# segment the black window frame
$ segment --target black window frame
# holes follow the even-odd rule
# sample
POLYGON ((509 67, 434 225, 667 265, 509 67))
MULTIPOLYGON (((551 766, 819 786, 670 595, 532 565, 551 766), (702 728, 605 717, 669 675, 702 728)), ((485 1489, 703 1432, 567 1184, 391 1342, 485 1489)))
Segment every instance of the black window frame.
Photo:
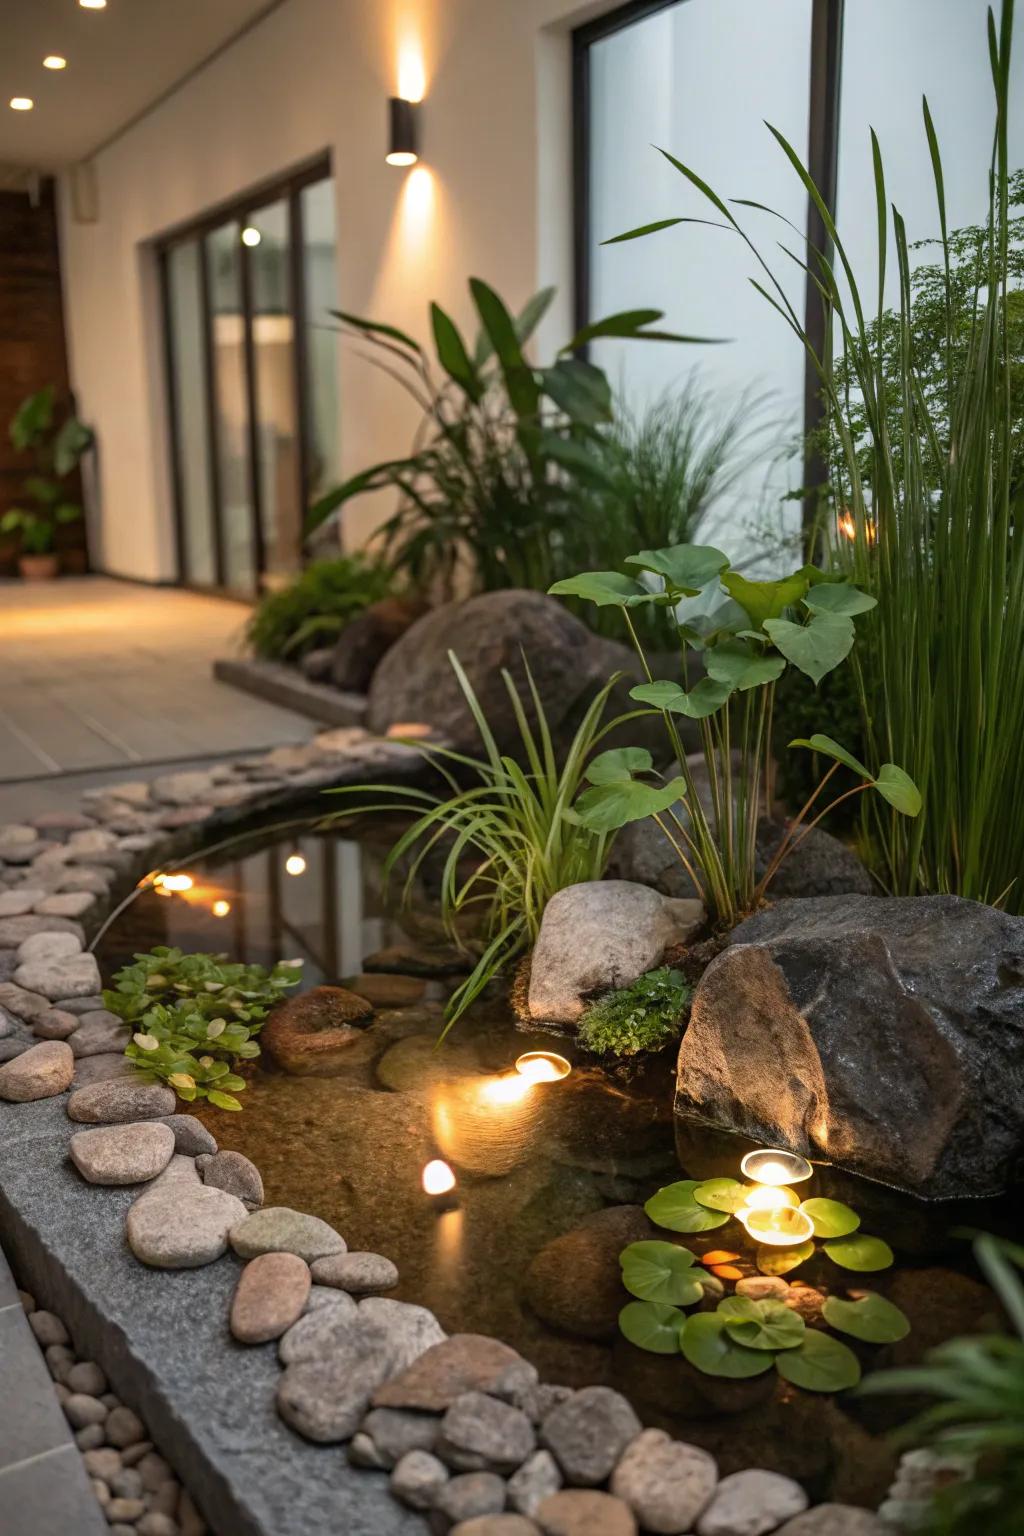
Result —
MULTIPOLYGON (((293 329, 293 392, 296 415, 296 468, 298 503, 304 516, 312 498, 310 436, 313 428, 309 397, 307 317, 308 309, 305 283, 302 194, 306 187, 334 176, 330 153, 322 153, 286 174, 267 179, 162 234, 154 244, 158 268, 163 336, 163 362, 177 585, 250 603, 259 598, 265 574, 262 494, 258 462, 256 370, 253 342, 252 259, 251 249, 239 240, 239 270, 243 325, 251 534, 255 580, 253 590, 232 589, 225 582, 223 511, 216 437, 216 407, 211 324, 207 236, 230 221, 243 228, 252 216, 272 202, 284 202, 287 210, 289 250, 288 293, 293 329), (198 245, 202 315, 203 411, 207 437, 209 489, 215 563, 214 585, 188 580, 188 541, 181 470, 181 435, 176 406, 174 345, 167 257, 175 247, 193 241, 198 245)), ((304 560, 304 549, 300 546, 298 558, 304 560)))
MULTIPOLYGON (((593 229, 590 190, 591 166, 591 104, 590 51, 592 46, 651 16, 686 3, 712 3, 708 0, 631 0, 572 31, 573 308, 577 332, 595 318, 590 312, 593 229)), ((812 0, 811 34, 809 56, 809 104, 806 164, 833 218, 836 207, 843 29, 845 0, 812 0)), ((827 319, 820 294, 809 275, 805 283, 804 323, 816 352, 824 353, 827 319)), ((803 485, 808 489, 803 511, 805 535, 810 537, 817 509, 816 488, 824 484, 828 475, 819 456, 805 449, 803 485)), ((805 359, 804 388, 804 441, 824 420, 824 406, 817 374, 809 357, 805 359)), ((808 196, 807 203, 807 242, 830 256, 831 249, 823 219, 808 196)))

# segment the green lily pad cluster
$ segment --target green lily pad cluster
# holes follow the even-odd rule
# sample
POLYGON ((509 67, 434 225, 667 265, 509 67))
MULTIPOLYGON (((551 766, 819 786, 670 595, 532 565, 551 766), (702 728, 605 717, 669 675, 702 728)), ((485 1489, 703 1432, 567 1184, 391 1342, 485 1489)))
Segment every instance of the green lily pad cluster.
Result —
POLYGON ((237 1111, 243 1107, 234 1095, 245 1088, 245 1080, 232 1069, 238 1062, 257 1058, 261 1050, 255 1038, 269 1012, 301 978, 301 964, 280 963, 272 969, 227 961, 227 956, 201 953, 186 955, 179 949, 160 946, 147 954, 136 954, 134 964, 121 969, 114 977, 114 987, 103 992, 105 1006, 135 1027, 125 1053, 147 1081, 164 1080, 185 1103, 203 1099, 224 1110, 237 1111))
MULTIPOLYGON (((710 1375, 739 1379, 758 1376, 775 1366, 784 1379, 809 1391, 836 1392, 855 1386, 860 1380, 860 1363, 850 1347, 823 1330, 807 1327, 803 1317, 778 1298, 724 1297, 715 1310, 687 1315, 686 1309, 699 1305, 718 1282, 702 1270, 695 1254, 678 1243, 647 1239, 627 1246, 620 1255, 623 1286, 635 1298, 619 1312, 620 1329, 629 1342, 646 1351, 665 1355, 682 1354, 694 1367, 710 1375)), ((748 1187, 735 1178, 721 1177, 703 1181, 682 1180, 660 1189, 644 1206, 649 1217, 660 1226, 681 1233, 705 1232, 723 1226, 743 1203, 748 1187)), ((841 1202, 815 1197, 798 1207, 810 1217, 825 1252, 840 1268, 872 1273, 893 1263, 892 1249, 883 1240, 860 1233, 857 1213, 841 1202)), ((829 1296, 821 1312, 830 1327, 868 1344, 897 1342, 909 1332, 909 1321, 896 1305, 870 1291, 850 1291, 848 1299, 829 1296)), ((790 1272, 816 1253, 814 1240, 789 1248, 759 1247, 756 1260, 762 1273, 779 1276, 790 1272)))

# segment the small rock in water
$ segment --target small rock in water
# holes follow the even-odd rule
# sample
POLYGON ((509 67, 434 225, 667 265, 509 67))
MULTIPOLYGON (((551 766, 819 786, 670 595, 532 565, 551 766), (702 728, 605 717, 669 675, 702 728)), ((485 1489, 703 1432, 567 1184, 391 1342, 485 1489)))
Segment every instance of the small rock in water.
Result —
POLYGON ((806 1510, 809 1501, 801 1486, 791 1479, 769 1471, 750 1469, 731 1474, 721 1480, 713 1497, 697 1522, 695 1529, 699 1536, 760 1536, 773 1531, 786 1520, 806 1510))
POLYGON ((525 1461, 511 1477, 508 1483, 508 1499, 513 1509, 525 1516, 532 1516, 543 1501, 561 1489, 563 1481, 560 1470, 550 1452, 542 1449, 537 1451, 525 1461))
POLYGON ((211 1154, 202 1154, 196 1157, 196 1167, 204 1183, 209 1186, 223 1189, 236 1196, 251 1210, 259 1207, 263 1204, 264 1192, 262 1179, 256 1166, 240 1152, 228 1150, 211 1154))
POLYGON ((269 1207, 248 1215, 233 1228, 230 1235, 232 1248, 242 1257, 250 1258, 266 1252, 293 1252, 310 1264, 318 1258, 348 1251, 344 1239, 331 1227, 319 1218, 284 1207, 269 1207))
POLYGON ((439 1514, 455 1524, 481 1516, 498 1514, 504 1510, 506 1501, 506 1485, 501 1477, 491 1472, 480 1471, 467 1473, 452 1477, 438 1492, 433 1507, 439 1514))
POLYGON ((98 1124, 159 1119, 173 1112, 176 1100, 173 1090, 160 1083, 149 1083, 136 1077, 125 1077, 100 1082, 78 1089, 71 1094, 66 1107, 68 1116, 73 1121, 98 1124))
POLYGON ((240 1343, 257 1344, 280 1338, 301 1316, 312 1284, 309 1269, 304 1260, 291 1253, 266 1253, 248 1261, 240 1276, 231 1307, 230 1326, 233 1335, 240 1343))
POLYGON ((578 1486, 590 1487, 602 1483, 611 1473, 626 1447, 640 1432, 641 1424, 630 1404, 621 1394, 607 1387, 595 1386, 580 1390, 549 1414, 541 1425, 541 1442, 552 1452, 569 1482, 578 1486))
POLYGON ((545 1536, 636 1536, 637 1525, 629 1506, 614 1496, 606 1493, 574 1488, 560 1491, 544 1501, 537 1509, 535 1518, 545 1536))
POLYGON ((312 1267, 314 1280, 319 1284, 331 1286, 359 1295, 386 1291, 396 1287, 399 1279, 398 1269, 390 1259, 373 1253, 357 1252, 334 1255, 316 1260, 312 1267))
POLYGON ((174 1152, 174 1133, 158 1122, 138 1122, 129 1124, 117 1124, 80 1132, 72 1136, 69 1146, 70 1158, 86 1180, 94 1184, 117 1186, 145 1182, 154 1178, 166 1167, 174 1152))
POLYGON ((421 1001, 426 989, 426 979, 404 975, 380 973, 365 973, 354 978, 348 984, 353 992, 364 999, 375 1008, 388 1008, 403 1007, 421 1001))
POLYGON ((273 1010, 261 1034, 261 1041, 268 1053, 282 1069, 293 1075, 328 1075, 343 1069, 352 1051, 364 1038, 362 1026, 370 1024, 374 1009, 365 999, 341 987, 320 986, 285 1001, 273 1010))
POLYGON ((52 1097, 67 1090, 71 1085, 74 1069, 74 1058, 68 1043, 61 1041, 44 1041, 27 1049, 0 1067, 0 1099, 20 1103, 52 1097))
POLYGON ((783 1300, 787 1298, 790 1292, 790 1284, 782 1277, 757 1275, 741 1279, 736 1283, 735 1294, 757 1300, 770 1298, 783 1300))
POLYGON ((399 1500, 414 1509, 424 1511, 430 1508, 449 1478, 448 1470, 438 1458, 429 1452, 414 1450, 402 1458, 392 1471, 390 1482, 391 1493, 399 1500))
POLYGON ((156 1190, 143 1196, 132 1205, 126 1219, 126 1232, 129 1245, 137 1258, 153 1267, 174 1269, 200 1267, 222 1256, 227 1250, 229 1233, 247 1214, 241 1201, 226 1192, 183 1180, 174 1182, 158 1194, 156 1190))
POLYGON ((662 1430, 646 1428, 628 1445, 613 1472, 610 1485, 611 1492, 630 1506, 643 1530, 659 1536, 676 1536, 691 1529, 695 1520, 709 1503, 718 1481, 716 1464, 711 1456, 701 1449, 675 1440, 662 1430))
POLYGON ((74 1015, 55 1008, 39 1014, 32 1020, 32 1033, 41 1039, 58 1040, 66 1040, 79 1026, 79 1019, 74 1015))
POLYGON ((175 1136, 175 1149, 177 1153, 192 1157, 208 1154, 215 1154, 218 1150, 218 1145, 214 1137, 197 1117, 187 1114, 172 1114, 164 1117, 164 1123, 171 1128, 175 1136))
POLYGON ((521 1465, 536 1447, 533 1425, 522 1411, 480 1392, 469 1392, 456 1399, 446 1413, 442 1422, 438 1453, 448 1464, 462 1470, 484 1470, 511 1472, 521 1465))
POLYGON ((14 976, 15 984, 52 1000, 57 1000, 96 993, 100 989, 101 980, 95 956, 90 953, 59 955, 51 960, 40 959, 21 964, 14 976))

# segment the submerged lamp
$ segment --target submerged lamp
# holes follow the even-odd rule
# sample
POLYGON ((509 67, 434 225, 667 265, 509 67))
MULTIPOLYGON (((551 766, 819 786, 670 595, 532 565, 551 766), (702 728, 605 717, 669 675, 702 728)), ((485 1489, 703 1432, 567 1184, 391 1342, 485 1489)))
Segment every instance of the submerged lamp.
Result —
POLYGON ((401 97, 390 97, 389 102, 389 146, 385 161, 392 166, 410 166, 416 163, 419 157, 418 140, 418 103, 401 97))

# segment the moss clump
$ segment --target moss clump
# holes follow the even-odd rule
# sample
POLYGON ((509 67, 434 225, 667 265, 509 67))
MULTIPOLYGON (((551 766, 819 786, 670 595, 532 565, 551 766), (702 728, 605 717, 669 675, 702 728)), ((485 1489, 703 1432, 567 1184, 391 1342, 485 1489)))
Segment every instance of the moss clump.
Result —
POLYGON ((592 1053, 622 1057, 660 1050, 680 1037, 692 990, 680 971, 662 966, 643 975, 627 987, 607 994, 596 1000, 583 1014, 578 1031, 579 1044, 592 1053))

